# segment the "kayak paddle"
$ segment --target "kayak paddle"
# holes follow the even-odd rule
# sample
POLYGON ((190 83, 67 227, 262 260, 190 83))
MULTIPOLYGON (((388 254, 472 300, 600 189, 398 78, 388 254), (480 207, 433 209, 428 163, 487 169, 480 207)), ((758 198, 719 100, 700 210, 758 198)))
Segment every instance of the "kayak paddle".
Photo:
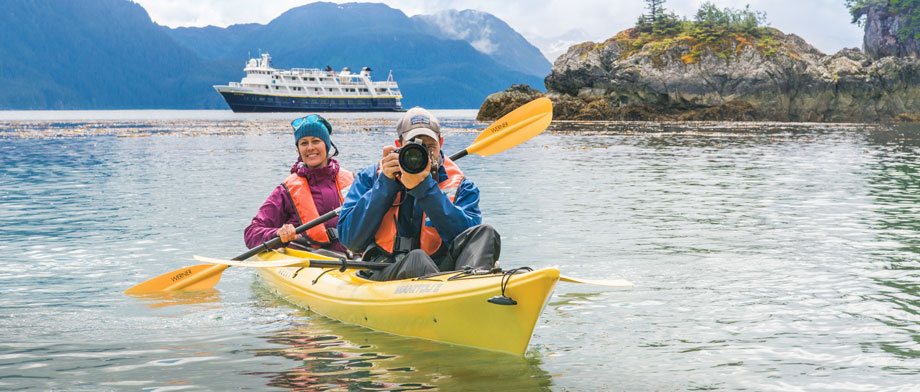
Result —
POLYGON ((195 260, 211 264, 242 267, 259 268, 287 267, 291 266, 306 267, 329 268, 364 269, 383 269, 389 265, 388 263, 357 261, 339 260, 331 258, 327 260, 319 259, 294 259, 267 261, 255 260, 227 260, 194 255, 195 260))
MULTIPOLYGON (((331 268, 362 269, 383 269, 390 264, 375 262, 338 260, 331 258, 327 260, 319 259, 294 258, 290 259, 267 261, 255 260, 251 261, 247 260, 229 260, 200 256, 195 255, 193 258, 198 261, 218 265, 258 268, 293 267, 291 266, 304 267, 331 268)), ((560 282, 596 285, 614 288, 629 288, 634 286, 630 281, 620 279, 598 280, 584 279, 561 275, 560 282)))
POLYGON ((525 142, 545 130, 550 124, 552 120, 552 103, 547 97, 540 97, 521 106, 497 120, 484 130, 480 134, 469 147, 450 156, 451 161, 470 154, 476 154, 482 156, 488 156, 501 152, 525 142))
MULTIPOLYGON (((126 289, 125 294, 134 295, 169 291, 186 290, 191 291, 212 288, 219 280, 222 273, 230 265, 208 264, 187 267, 166 273, 126 289)), ((276 237, 271 240, 260 245, 234 258, 233 260, 244 260, 264 251, 272 249, 281 243, 280 237, 276 237)), ((299 234, 328 220, 338 215, 340 208, 336 208, 311 221, 297 227, 294 233, 299 234)))
POLYGON ((570 283, 587 284, 603 286, 614 288, 630 288, 634 286, 634 284, 626 280, 618 279, 610 279, 600 280, 584 279, 561 275, 560 277, 560 281, 570 283))
MULTIPOLYGON (((488 156, 507 150, 524 142, 544 131, 552 120, 552 102, 544 96, 521 106, 497 120, 480 134, 469 147, 451 156, 452 161, 470 154, 488 156)), ((205 264, 182 268, 166 273, 126 289, 125 294, 134 295, 167 291, 188 290, 199 290, 211 288, 218 282, 222 273, 230 265, 224 264, 205 264)), ((234 258, 235 261, 245 260, 261 252, 275 247, 281 243, 280 236, 275 238, 234 258)), ((338 208, 296 228, 295 232, 299 234, 338 215, 338 208)))

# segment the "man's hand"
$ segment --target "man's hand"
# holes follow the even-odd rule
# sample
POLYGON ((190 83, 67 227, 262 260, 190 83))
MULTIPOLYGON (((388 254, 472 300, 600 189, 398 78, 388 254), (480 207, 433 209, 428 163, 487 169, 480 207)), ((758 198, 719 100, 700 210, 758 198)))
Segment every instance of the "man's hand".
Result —
POLYGON ((297 234, 295 228, 292 224, 286 224, 277 230, 276 234, 280 237, 283 243, 288 243, 296 239, 297 234))
POLYGON ((431 161, 430 159, 424 170, 420 172, 415 174, 405 173, 401 173, 400 180, 407 190, 413 189, 430 176, 431 165, 431 161))
POLYGON ((380 164, 381 169, 384 175, 391 180, 395 180, 399 172, 401 172, 397 154, 393 152, 398 148, 394 146, 384 146, 382 157, 380 164))

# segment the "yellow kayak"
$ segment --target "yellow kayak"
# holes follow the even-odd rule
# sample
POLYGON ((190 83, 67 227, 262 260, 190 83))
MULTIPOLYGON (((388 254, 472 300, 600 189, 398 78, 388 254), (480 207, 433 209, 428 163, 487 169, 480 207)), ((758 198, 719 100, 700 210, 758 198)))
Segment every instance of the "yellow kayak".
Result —
MULTIPOLYGON (((555 267, 514 273, 469 274, 457 271, 419 278, 384 282, 370 281, 357 275, 357 270, 346 270, 292 266, 286 267, 258 268, 259 273, 271 289, 290 302, 322 315, 344 322, 394 334, 520 355, 525 352, 535 325, 561 275, 555 267)), ((260 253, 250 260, 273 261, 304 258, 318 260, 331 260, 335 259, 304 251, 286 249, 282 252, 273 251, 260 253)))

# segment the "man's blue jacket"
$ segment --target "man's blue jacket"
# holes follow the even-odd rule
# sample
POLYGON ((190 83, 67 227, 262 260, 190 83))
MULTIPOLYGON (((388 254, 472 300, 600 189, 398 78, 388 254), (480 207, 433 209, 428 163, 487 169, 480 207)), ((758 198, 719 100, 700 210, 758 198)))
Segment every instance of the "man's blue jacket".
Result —
POLYGON ((447 196, 438 188, 438 182, 448 179, 443 164, 439 169, 437 182, 430 176, 413 189, 406 191, 404 186, 396 180, 392 180, 378 172, 378 165, 373 165, 362 170, 357 174, 342 206, 337 228, 340 242, 354 252, 365 252, 374 242, 374 238, 384 215, 394 203, 398 193, 404 192, 397 222, 397 232, 400 237, 411 237, 418 241, 420 234, 422 214, 424 212, 426 225, 435 227, 440 236, 444 246, 448 246, 458 234, 471 227, 481 224, 482 219, 479 207, 479 190, 471 181, 464 177, 457 191, 455 202, 451 203, 447 196))

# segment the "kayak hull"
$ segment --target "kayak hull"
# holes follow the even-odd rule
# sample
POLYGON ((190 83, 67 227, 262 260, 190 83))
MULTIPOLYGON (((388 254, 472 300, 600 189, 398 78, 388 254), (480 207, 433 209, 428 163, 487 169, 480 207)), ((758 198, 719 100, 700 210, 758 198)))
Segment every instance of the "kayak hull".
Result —
MULTIPOLYGON (((471 275, 455 272, 422 278, 382 282, 371 281, 356 275, 356 270, 341 272, 337 269, 294 267, 259 268, 260 275, 270 288, 288 301, 317 313, 340 321, 394 334, 519 355, 525 352, 538 318, 549 299, 560 275, 558 268, 546 268, 533 271, 508 275, 501 274, 471 275), (492 304, 488 299, 500 295, 503 276, 506 281, 505 296, 512 298, 518 303, 512 305, 492 304)), ((274 251, 258 254, 254 259, 272 261, 288 258, 333 259, 308 252, 286 249, 283 253, 274 251)))

